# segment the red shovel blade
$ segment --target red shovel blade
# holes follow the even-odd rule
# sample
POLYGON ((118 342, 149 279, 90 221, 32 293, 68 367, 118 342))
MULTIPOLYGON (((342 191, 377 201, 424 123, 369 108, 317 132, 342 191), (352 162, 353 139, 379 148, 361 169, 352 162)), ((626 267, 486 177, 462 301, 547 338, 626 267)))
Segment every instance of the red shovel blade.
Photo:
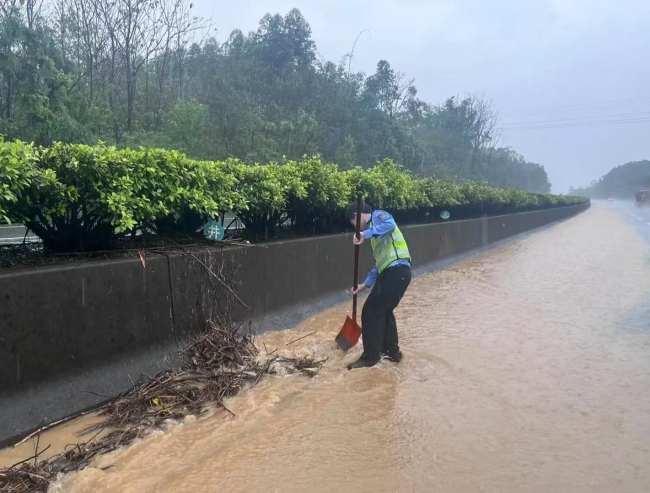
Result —
POLYGON ((344 324, 341 330, 334 340, 343 351, 346 351, 355 346, 359 340, 362 333, 362 330, 356 321, 347 316, 344 324))

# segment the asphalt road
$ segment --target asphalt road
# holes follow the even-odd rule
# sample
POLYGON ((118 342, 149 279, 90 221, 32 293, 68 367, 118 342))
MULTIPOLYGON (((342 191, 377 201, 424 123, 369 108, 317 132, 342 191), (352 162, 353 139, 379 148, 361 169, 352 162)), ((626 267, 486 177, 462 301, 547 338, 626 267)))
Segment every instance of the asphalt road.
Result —
POLYGON ((593 201, 594 204, 616 211, 625 217, 627 221, 633 225, 641 237, 650 244, 650 206, 640 207, 636 207, 633 201, 593 201))

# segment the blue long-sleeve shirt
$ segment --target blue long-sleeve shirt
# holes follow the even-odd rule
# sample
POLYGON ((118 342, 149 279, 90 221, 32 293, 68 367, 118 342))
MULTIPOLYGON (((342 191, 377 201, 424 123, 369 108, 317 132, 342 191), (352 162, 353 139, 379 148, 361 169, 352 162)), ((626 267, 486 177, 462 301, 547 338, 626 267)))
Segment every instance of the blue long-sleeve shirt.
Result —
MULTIPOLYGON (((380 210, 375 210, 367 221, 372 223, 371 227, 364 230, 363 235, 365 239, 375 239, 392 233, 396 228, 396 224, 393 217, 388 212, 380 210)), ((364 284, 369 288, 373 286, 378 276, 378 270, 376 264, 368 274, 364 284)), ((392 267, 396 265, 411 265, 408 259, 397 259, 387 267, 392 267)))

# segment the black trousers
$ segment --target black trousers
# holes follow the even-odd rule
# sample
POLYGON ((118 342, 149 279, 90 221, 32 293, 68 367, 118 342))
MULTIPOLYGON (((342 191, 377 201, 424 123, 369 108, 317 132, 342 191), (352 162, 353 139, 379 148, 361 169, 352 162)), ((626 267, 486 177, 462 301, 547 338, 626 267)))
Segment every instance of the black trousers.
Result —
POLYGON ((384 270, 379 276, 363 307, 361 316, 362 324, 362 331, 364 350, 362 358, 371 361, 378 360, 382 353, 390 353, 399 350, 397 327, 393 311, 397 307, 410 283, 411 279, 411 267, 404 265, 398 265, 384 270))

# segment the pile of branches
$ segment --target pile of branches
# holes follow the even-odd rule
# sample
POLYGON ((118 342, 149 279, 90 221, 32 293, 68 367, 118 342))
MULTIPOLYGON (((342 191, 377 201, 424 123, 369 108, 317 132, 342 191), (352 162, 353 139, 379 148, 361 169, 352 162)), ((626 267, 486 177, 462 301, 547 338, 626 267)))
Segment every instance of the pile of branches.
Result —
MULTIPOLYGON (((90 465, 95 457, 112 451, 148 434, 151 430, 160 429, 170 420, 179 420, 189 415, 203 416, 212 407, 220 407, 231 413, 224 404, 224 400, 235 395, 247 386, 255 386, 265 374, 301 374, 312 378, 327 360, 315 360, 312 356, 296 358, 278 356, 275 351, 262 356, 255 345, 252 332, 241 328, 228 329, 211 323, 210 329, 188 345, 184 351, 190 362, 180 370, 161 372, 144 383, 137 385, 100 408, 99 413, 104 419, 101 423, 92 426, 81 432, 85 436, 94 433, 89 440, 69 446, 65 452, 45 460, 38 459, 47 449, 39 451, 37 444, 34 456, 0 471, 0 491, 8 493, 46 493, 49 485, 60 475, 80 470, 90 465)), ((35 436, 39 439, 41 430, 35 436)))

